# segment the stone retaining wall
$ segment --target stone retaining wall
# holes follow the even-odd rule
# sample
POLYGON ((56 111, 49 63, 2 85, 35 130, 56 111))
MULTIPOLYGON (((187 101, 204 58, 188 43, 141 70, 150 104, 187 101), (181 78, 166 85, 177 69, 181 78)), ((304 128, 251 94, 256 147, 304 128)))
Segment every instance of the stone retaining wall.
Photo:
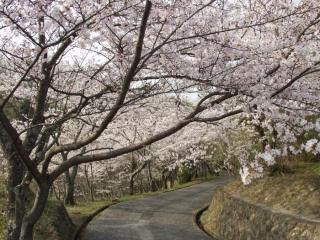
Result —
POLYGON ((317 220, 307 219, 302 216, 298 216, 282 211, 278 211, 259 204, 255 204, 229 193, 220 190, 215 193, 211 204, 208 210, 201 219, 204 229, 218 239, 229 240, 320 240, 320 221, 317 220))

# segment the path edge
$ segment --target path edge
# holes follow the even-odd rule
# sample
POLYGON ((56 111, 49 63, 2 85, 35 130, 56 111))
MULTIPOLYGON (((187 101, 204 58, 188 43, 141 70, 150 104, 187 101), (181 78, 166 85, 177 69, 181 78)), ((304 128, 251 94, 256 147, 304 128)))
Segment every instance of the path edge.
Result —
POLYGON ((201 217, 204 212, 208 209, 210 205, 208 204, 206 205, 200 209, 198 209, 194 215, 194 222, 199 229, 212 239, 217 240, 218 240, 220 239, 215 236, 214 236, 205 230, 200 220, 201 217))
POLYGON ((87 226, 97 215, 110 207, 119 203, 121 202, 119 201, 114 201, 116 202, 110 203, 98 209, 92 213, 88 216, 86 218, 77 228, 74 234, 73 240, 81 240, 80 236, 82 232, 87 226))

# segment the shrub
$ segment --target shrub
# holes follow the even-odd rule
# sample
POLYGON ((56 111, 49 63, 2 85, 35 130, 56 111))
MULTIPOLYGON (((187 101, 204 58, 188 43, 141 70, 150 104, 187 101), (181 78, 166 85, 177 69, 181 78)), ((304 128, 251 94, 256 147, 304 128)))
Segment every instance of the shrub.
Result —
POLYGON ((192 169, 188 167, 184 166, 180 168, 178 174, 177 179, 178 177, 178 182, 179 184, 183 184, 191 181, 192 180, 193 172, 192 174, 192 169))

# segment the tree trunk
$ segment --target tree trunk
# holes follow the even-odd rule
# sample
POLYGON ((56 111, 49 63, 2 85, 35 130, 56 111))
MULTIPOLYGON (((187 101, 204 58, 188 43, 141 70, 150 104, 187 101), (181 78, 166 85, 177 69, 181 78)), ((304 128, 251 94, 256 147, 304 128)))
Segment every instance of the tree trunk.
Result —
POLYGON ((8 170, 7 187, 8 197, 7 201, 8 207, 7 214, 7 218, 8 226, 7 224, 8 231, 7 240, 17 240, 19 239, 22 221, 22 219, 25 213, 25 187, 19 186, 22 182, 24 177, 25 171, 25 167, 18 154, 15 150, 12 142, 10 138, 4 130, 4 129, 0 124, 0 140, 3 151, 5 156, 7 160, 7 172, 8 170))
POLYGON ((144 179, 140 178, 139 190, 141 194, 144 192, 143 181, 143 180, 144 179))
POLYGON ((166 177, 167 170, 166 169, 162 171, 162 180, 161 178, 162 182, 162 188, 164 189, 168 189, 167 180, 167 175, 166 177))
POLYGON ((148 162, 144 162, 138 167, 137 168, 137 163, 134 161, 132 161, 132 165, 130 177, 129 187, 129 191, 130 195, 133 195, 134 193, 134 180, 137 175, 144 169, 148 162))
MULTIPOLYGON (((60 192, 59 192, 58 193, 54 184, 52 184, 52 190, 57 200, 61 201, 60 194, 60 192)), ((59 188, 58 190, 59 191, 59 188)))
POLYGON ((151 161, 148 161, 147 165, 148 167, 148 177, 150 190, 151 192, 155 192, 156 190, 156 188, 154 180, 152 175, 151 166, 151 161))
POLYGON ((94 183, 90 182, 88 171, 87 165, 84 166, 84 171, 86 180, 90 195, 91 201, 93 202, 95 198, 94 197, 94 189, 93 184, 94 183))
POLYGON ((39 188, 32 208, 29 213, 25 215, 22 221, 22 224, 20 238, 19 240, 33 240, 34 227, 37 222, 40 218, 45 208, 46 203, 48 198, 50 186, 46 183, 43 183, 39 188))
POLYGON ((170 183, 170 188, 173 188, 174 186, 174 179, 171 171, 170 175, 170 179, 169 177, 170 183))
POLYGON ((205 164, 207 168, 209 174, 212 175, 214 174, 213 170, 212 170, 210 165, 206 162, 205 163, 205 164))
POLYGON ((74 204, 75 206, 74 190, 74 182, 69 182, 71 183, 67 183, 66 192, 65 201, 64 199, 65 204, 73 206, 74 204))
POLYGON ((170 183, 170 188, 173 188, 175 184, 175 181, 177 177, 177 169, 173 169, 175 170, 170 171, 169 179, 170 183))
POLYGON ((129 189, 129 194, 132 195, 134 194, 134 179, 133 175, 130 176, 129 189))
POLYGON ((95 182, 94 178, 93 169, 93 165, 94 164, 90 163, 91 179, 91 191, 90 189, 91 197, 92 201, 94 201, 95 197, 95 187, 94 182, 95 182))
POLYGON ((133 151, 131 154, 131 172, 129 186, 129 194, 132 195, 134 194, 134 178, 136 174, 134 174, 135 171, 137 167, 137 164, 134 158, 133 151))
POLYGON ((22 223, 22 219, 25 213, 25 205, 26 199, 25 194, 25 190, 23 186, 19 186, 23 179, 24 167, 22 163, 15 154, 14 154, 8 162, 8 183, 7 187, 8 193, 8 210, 7 214, 8 228, 8 240, 18 240, 19 238, 22 223), (13 161, 12 157, 15 158, 13 161))
POLYGON ((207 176, 207 168, 204 161, 203 163, 202 161, 201 165, 202 165, 203 176, 206 180, 207 176))
POLYGON ((69 171, 66 171, 65 175, 66 181, 66 189, 65 204, 71 205, 75 205, 75 199, 74 195, 75 187, 75 179, 77 174, 78 168, 78 166, 74 166, 72 169, 71 175, 69 171))

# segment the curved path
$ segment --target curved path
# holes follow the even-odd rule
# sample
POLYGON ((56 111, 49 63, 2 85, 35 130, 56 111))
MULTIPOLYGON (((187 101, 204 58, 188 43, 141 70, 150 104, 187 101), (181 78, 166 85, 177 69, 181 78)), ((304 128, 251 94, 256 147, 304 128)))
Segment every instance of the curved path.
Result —
POLYGON ((98 215, 88 226, 84 236, 84 240, 209 240, 211 239, 196 226, 193 219, 196 210, 202 207, 210 202, 214 191, 218 187, 223 185, 228 182, 228 178, 221 179, 194 185, 190 187, 174 191, 161 194, 143 199, 120 203, 113 206, 98 215))

